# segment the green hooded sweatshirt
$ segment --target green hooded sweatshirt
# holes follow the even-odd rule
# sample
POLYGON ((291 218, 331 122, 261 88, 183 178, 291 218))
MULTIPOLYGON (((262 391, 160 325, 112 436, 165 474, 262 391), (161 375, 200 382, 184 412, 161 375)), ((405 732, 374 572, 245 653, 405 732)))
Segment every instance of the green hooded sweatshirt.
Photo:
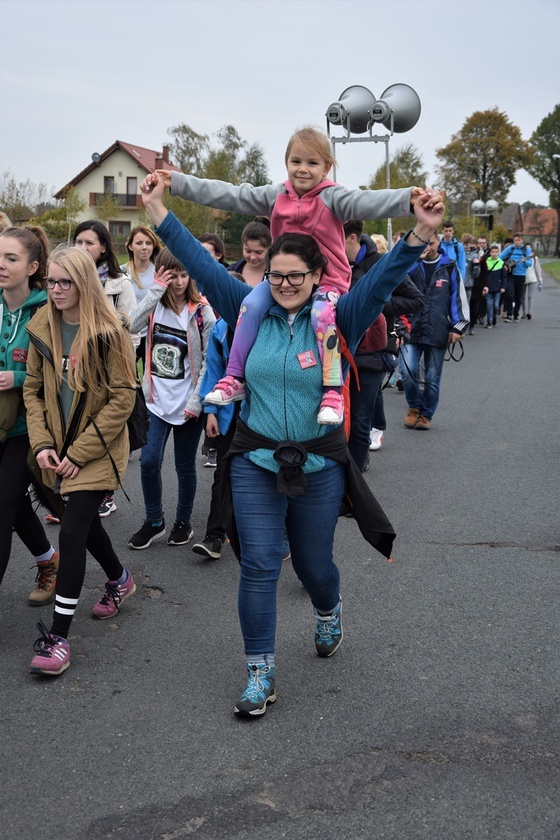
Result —
MULTIPOLYGON (((2 289, 0 291, 0 371, 14 371, 14 389, 21 389, 26 376, 26 366, 29 337, 26 327, 36 310, 46 302, 47 298, 46 290, 38 289, 32 289, 22 306, 10 313, 4 302, 2 289)), ((24 416, 20 414, 8 433, 8 437, 12 437, 26 433, 27 428, 24 416)), ((0 427, 2 423, 2 418, 4 413, 2 403, 7 401, 2 400, 2 393, 8 394, 11 392, 0 392, 0 427)))

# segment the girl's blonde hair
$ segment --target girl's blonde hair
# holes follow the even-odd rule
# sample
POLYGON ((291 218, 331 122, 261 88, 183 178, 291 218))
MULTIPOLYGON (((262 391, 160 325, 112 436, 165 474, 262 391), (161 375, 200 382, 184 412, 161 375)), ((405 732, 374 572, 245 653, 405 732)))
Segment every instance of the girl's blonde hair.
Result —
MULTIPOLYGON (((120 316, 108 300, 99 278, 94 260, 88 252, 76 247, 59 246, 50 256, 49 266, 54 263, 69 275, 79 294, 80 326, 71 348, 72 353, 75 357, 75 364, 68 367, 68 384, 71 389, 80 392, 91 390, 98 396, 104 388, 111 389, 108 380, 107 361, 109 349, 113 351, 116 363, 120 368, 126 382, 133 388, 136 380, 134 353, 129 333, 120 316)), ((55 373, 58 389, 62 383, 62 364, 61 313, 56 308, 49 295, 47 307, 48 322, 51 330, 55 373)))
POLYGON ((384 254, 388 252, 388 245, 386 237, 381 234, 371 234, 371 238, 374 242, 376 244, 377 248, 379 254, 384 254))
MULTIPOLYGON (((155 261, 155 266, 156 272, 162 267, 166 270, 179 274, 184 272, 188 273, 185 268, 169 250, 165 246, 158 254, 155 261)), ((189 276, 189 283, 187 287, 185 295, 187 304, 194 303, 198 303, 202 301, 202 296, 199 291, 193 278, 189 276)), ((180 309, 173 296, 169 288, 167 289, 160 301, 163 306, 170 309, 176 314, 180 314, 180 309)))
POLYGON ((286 166, 294 143, 298 143, 308 148, 315 154, 325 161, 329 168, 335 163, 335 159, 329 138, 323 131, 313 126, 305 126, 296 130, 289 140, 286 150, 285 157, 286 166))
POLYGON ((126 244, 127 251, 129 255, 129 260, 125 266, 125 270, 138 287, 142 289, 142 284, 139 278, 134 262, 131 246, 135 236, 140 234, 151 240, 153 247, 153 251, 151 257, 151 262, 154 262, 162 246, 154 233, 147 226, 136 226, 131 231, 127 239, 126 244))

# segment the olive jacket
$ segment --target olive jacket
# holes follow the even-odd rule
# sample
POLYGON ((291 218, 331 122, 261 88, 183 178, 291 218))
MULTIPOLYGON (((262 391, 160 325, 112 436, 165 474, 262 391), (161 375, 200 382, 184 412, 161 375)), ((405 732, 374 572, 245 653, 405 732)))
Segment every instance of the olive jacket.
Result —
MULTIPOLYGON (((53 470, 42 470, 42 480, 45 485, 64 495, 80 490, 113 490, 118 488, 126 471, 129 453, 127 421, 135 402, 135 388, 126 381, 119 365, 115 365, 115 355, 111 346, 107 346, 106 357, 107 382, 100 383, 100 393, 96 394, 92 389, 75 393, 67 425, 65 424, 55 377, 51 334, 46 306, 32 318, 27 327, 30 339, 26 378, 23 391, 27 414, 28 433, 34 457, 43 449, 55 449, 60 459, 66 455, 80 470, 74 479, 60 479, 53 470)), ((134 350, 129 336, 131 358, 134 358, 134 350)))

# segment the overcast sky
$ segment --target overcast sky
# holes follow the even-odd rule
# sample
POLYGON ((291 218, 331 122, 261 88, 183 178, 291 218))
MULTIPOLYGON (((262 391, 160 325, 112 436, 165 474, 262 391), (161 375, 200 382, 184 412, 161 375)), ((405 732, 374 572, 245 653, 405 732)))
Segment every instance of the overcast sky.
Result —
MULTIPOLYGON (((168 140, 167 129, 184 121, 199 133, 211 134, 227 123, 234 125, 243 139, 262 144, 272 181, 284 180, 284 149, 295 127, 309 123, 325 128, 325 111, 347 86, 368 86, 377 98, 392 84, 405 83, 416 89, 422 104, 421 118, 413 129, 390 139, 390 152, 409 142, 417 146, 434 183, 435 148, 446 145, 473 112, 498 106, 527 138, 560 100, 560 0, 95 0, 0 0, 0 172, 10 171, 17 181, 44 182, 58 190, 116 139, 158 150, 168 140)), ((384 160, 385 148, 380 142, 337 146, 338 181, 352 188, 364 183, 384 160)), ((547 193, 526 174, 520 171, 509 200, 548 203, 547 193)))

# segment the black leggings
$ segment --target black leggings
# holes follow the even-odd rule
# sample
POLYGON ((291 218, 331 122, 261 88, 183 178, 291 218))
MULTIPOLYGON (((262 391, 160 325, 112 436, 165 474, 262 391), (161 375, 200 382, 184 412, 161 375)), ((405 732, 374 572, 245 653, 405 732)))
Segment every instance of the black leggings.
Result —
POLYGON ((34 557, 47 553, 51 546, 40 520, 34 510, 27 490, 30 480, 26 464, 29 447, 29 441, 27 433, 10 438, 0 445, 0 584, 7 568, 11 551, 13 530, 15 530, 22 541, 34 557))
POLYGON ((110 539, 102 525, 98 510, 105 494, 104 490, 78 491, 70 493, 61 521, 59 544, 60 560, 55 592, 55 607, 51 632, 66 638, 84 581, 86 566, 86 550, 88 550, 101 566, 108 579, 113 581, 119 579, 123 572, 123 568, 114 550, 110 539), (72 604, 60 599, 69 599, 72 604))

